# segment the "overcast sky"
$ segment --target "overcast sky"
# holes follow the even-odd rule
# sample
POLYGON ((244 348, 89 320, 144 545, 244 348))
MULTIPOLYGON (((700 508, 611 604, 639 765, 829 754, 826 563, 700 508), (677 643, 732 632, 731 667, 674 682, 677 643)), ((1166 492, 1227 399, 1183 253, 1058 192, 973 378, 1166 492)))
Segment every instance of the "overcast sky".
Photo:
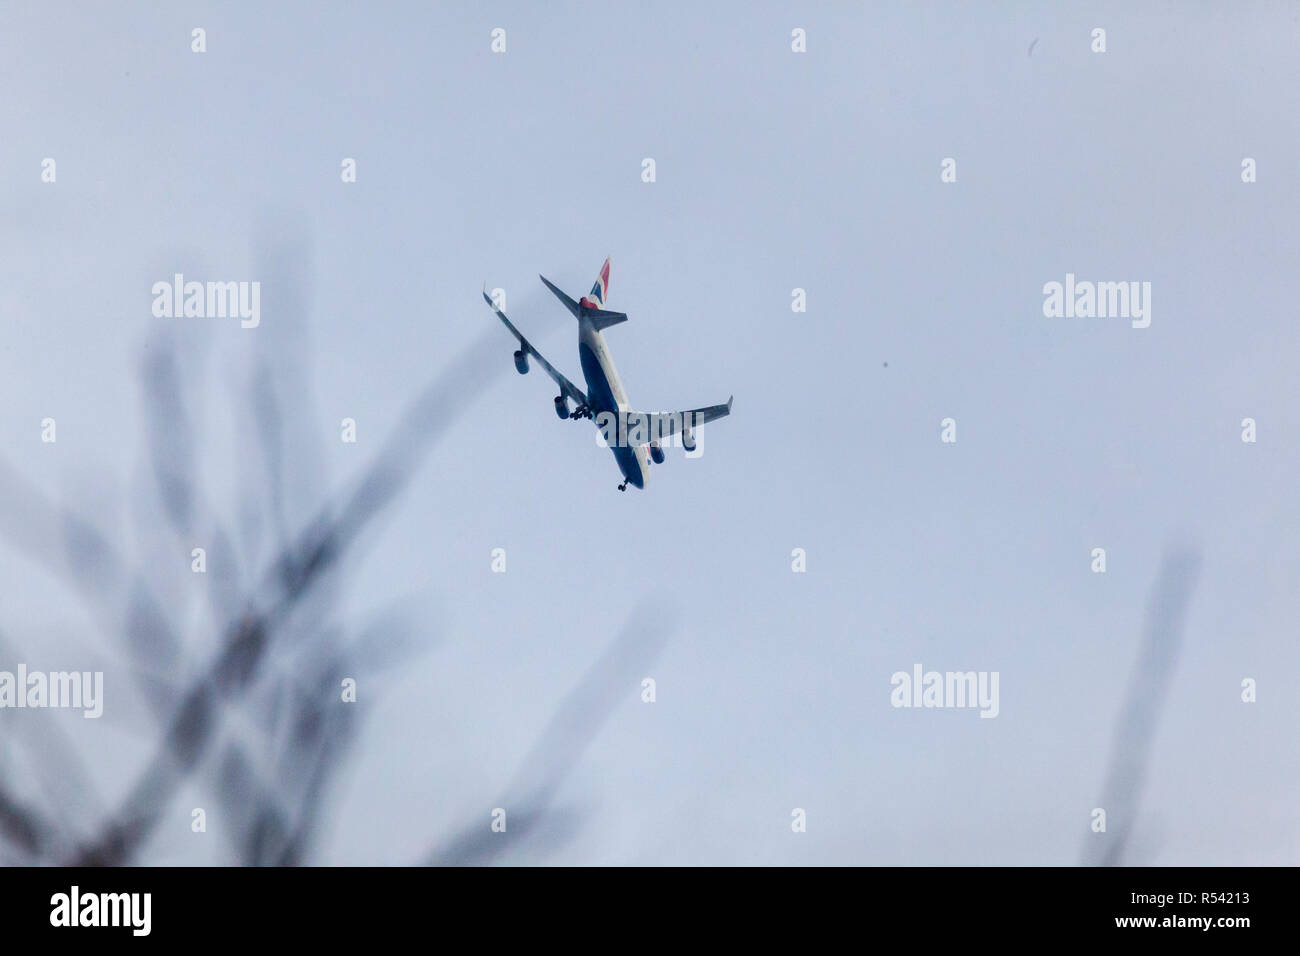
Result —
MULTIPOLYGON (((490 335, 500 356, 472 379, 468 404, 333 582, 332 624, 362 630, 396 602, 422 652, 358 688, 364 729, 323 824, 320 863, 404 863, 516 799, 559 758, 531 749, 566 698, 629 620, 666 640, 662 652, 614 669, 610 719, 563 775, 553 801, 575 820, 571 840, 511 843, 500 862, 1076 864, 1091 834, 1130 688, 1152 591, 1171 546, 1200 554, 1176 664, 1150 744, 1129 861, 1164 864, 1294 864, 1300 851, 1297 433, 1300 12, 1294 4, 653 4, 125 4, 4 3, 0 8, 0 317, 0 461, 132 554, 188 642, 174 679, 196 675, 217 647, 188 555, 205 540, 160 548, 139 529, 161 525, 139 370, 163 342, 177 348, 201 476, 198 528, 235 527, 250 578, 274 552, 247 384, 261 363, 274 370, 293 447, 284 512, 294 529, 351 487, 432 378, 490 335), (511 340, 479 298, 482 284, 506 290, 508 314, 555 365, 580 382, 574 323, 536 277, 581 296, 610 255, 609 306, 631 317, 605 334, 633 406, 654 411, 736 400, 731 417, 705 428, 696 460, 672 449, 643 492, 618 493, 619 472, 589 424, 557 421, 547 378, 513 373, 511 340), (262 281, 261 322, 153 316, 151 286, 180 272, 197 280, 262 281), (891 674, 924 670, 999 672, 999 714, 891 707, 891 674), (1078 280, 1150 282, 1150 322, 1044 316, 1044 283, 1078 280), (341 419, 356 420, 357 442, 340 441, 341 419), (491 549, 505 548, 507 572, 492 573, 491 549), (57 443, 40 441, 44 418, 57 420, 57 443), (206 53, 191 52, 193 27, 206 30, 206 53)), ((1 541, 0 666, 105 671, 105 717, 55 713, 97 783, 85 828, 129 790, 150 752, 150 719, 112 632, 65 580, 1 541)), ((229 846, 189 832, 193 806, 220 832, 218 803, 200 782, 176 799, 144 862, 227 862, 229 846)), ((40 794, 32 757, 5 745, 0 772, 23 793, 40 794)))

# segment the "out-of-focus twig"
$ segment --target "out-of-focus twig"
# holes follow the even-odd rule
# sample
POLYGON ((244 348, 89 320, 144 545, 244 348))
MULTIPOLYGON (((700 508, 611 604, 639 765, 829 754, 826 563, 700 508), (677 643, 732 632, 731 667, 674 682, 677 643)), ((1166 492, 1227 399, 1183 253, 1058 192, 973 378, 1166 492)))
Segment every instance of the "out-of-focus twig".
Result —
POLYGON ((1189 548, 1175 548, 1165 555, 1147 607, 1143 640, 1115 728, 1110 760, 1101 805, 1106 810, 1107 833, 1089 833, 1084 845, 1083 862, 1087 865, 1122 865, 1132 839, 1134 821, 1151 758, 1151 750, 1158 722, 1180 654, 1187 613, 1200 570, 1200 552, 1189 548))
POLYGON ((573 834, 573 811, 547 812, 550 804, 582 754, 603 728, 619 702, 635 698, 641 678, 663 648, 676 626, 674 608, 647 602, 631 613, 621 632, 563 700, 523 762, 500 806, 512 809, 506 833, 491 832, 487 821, 465 827, 427 856, 427 864, 471 865, 489 863, 507 848, 543 833, 543 853, 556 849, 573 834))

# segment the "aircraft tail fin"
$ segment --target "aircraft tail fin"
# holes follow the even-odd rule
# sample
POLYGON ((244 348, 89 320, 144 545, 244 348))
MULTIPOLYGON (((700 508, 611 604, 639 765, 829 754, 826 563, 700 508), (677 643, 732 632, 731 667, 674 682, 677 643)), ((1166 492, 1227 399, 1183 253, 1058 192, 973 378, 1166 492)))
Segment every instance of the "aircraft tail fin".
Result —
POLYGON ((584 307, 598 310, 602 310, 607 298, 611 266, 611 259, 607 257, 590 292, 578 303, 584 307))
POLYGON ((611 263, 607 257, 590 292, 580 300, 576 302, 544 276, 539 276, 543 282, 576 318, 589 318, 598 331, 626 321, 628 317, 625 313, 608 311, 602 309, 607 297, 611 263))

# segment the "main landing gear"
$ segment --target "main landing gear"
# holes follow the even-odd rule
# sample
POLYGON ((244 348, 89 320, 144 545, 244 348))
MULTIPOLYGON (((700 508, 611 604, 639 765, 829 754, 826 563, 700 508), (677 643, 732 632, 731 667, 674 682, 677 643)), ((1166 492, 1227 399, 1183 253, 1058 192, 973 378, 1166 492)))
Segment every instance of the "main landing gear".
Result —
POLYGON ((628 483, 628 480, 625 479, 623 483, 622 483, 617 486, 619 491, 625 491, 628 483))
POLYGON ((573 420, 586 419, 592 419, 592 414, 591 409, 585 404, 574 409, 570 416, 573 420))

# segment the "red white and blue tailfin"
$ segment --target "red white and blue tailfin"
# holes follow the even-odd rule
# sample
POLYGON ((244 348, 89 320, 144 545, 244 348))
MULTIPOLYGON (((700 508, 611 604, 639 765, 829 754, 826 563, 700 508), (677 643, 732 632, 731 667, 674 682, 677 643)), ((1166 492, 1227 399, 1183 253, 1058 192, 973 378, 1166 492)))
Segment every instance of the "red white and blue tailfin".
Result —
POLYGON ((550 290, 580 322, 587 321, 599 331, 627 320, 627 314, 607 311, 603 307, 607 297, 610 272, 610 261, 607 257, 589 294, 576 302, 551 282, 544 276, 538 276, 550 290))
POLYGON ((607 297, 611 266, 610 259, 607 257, 589 294, 580 300, 580 305, 586 308, 603 309, 607 297))

